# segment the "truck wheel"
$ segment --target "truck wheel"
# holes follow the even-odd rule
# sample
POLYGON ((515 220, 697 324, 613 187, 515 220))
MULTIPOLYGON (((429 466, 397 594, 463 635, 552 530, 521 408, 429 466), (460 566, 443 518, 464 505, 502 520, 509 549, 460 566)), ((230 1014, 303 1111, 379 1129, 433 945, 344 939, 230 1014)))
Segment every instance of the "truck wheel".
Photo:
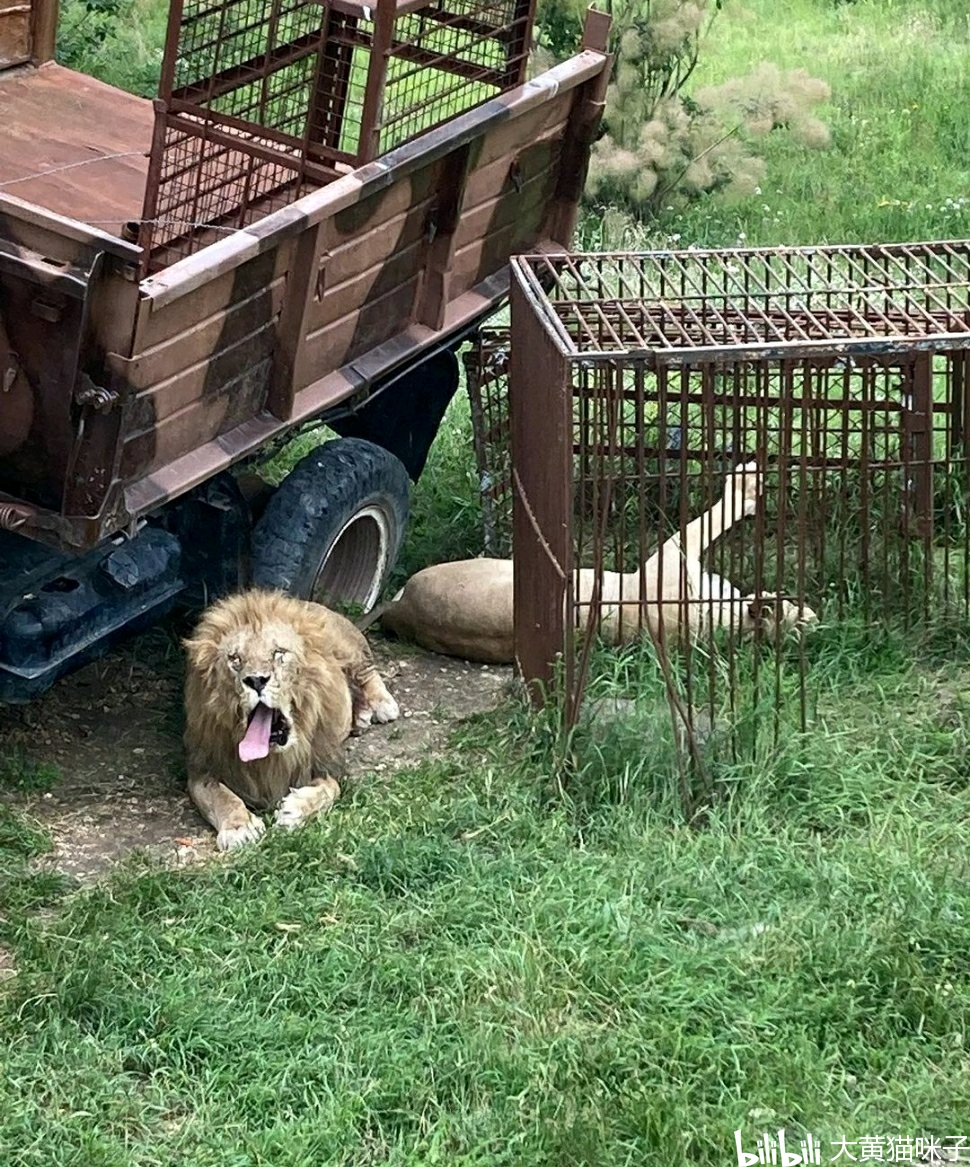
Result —
POLYGON ((409 508, 409 478, 401 461, 381 447, 362 439, 350 438, 330 441, 300 460, 271 497, 252 534, 252 576, 254 585, 281 589, 293 595, 333 605, 354 603, 367 612, 376 604, 397 556, 407 523, 409 508))

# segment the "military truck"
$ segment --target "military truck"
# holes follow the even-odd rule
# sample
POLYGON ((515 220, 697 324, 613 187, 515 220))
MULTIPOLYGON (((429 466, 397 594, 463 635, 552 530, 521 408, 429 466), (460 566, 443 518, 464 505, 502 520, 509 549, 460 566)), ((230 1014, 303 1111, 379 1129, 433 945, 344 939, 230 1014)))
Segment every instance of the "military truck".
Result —
POLYGON ((24 701, 169 609, 180 596, 204 600, 250 581, 325 600, 372 607, 395 560, 407 520, 409 484, 419 475, 445 409, 459 382, 455 348, 505 300, 511 254, 568 246, 602 108, 608 69, 606 16, 591 10, 577 56, 528 79, 535 0, 172 0, 157 100, 139 99, 54 61, 57 0, 0 7, 0 700, 24 701), (268 498, 247 488, 241 470, 308 423, 325 423, 338 437, 308 453, 268 498))

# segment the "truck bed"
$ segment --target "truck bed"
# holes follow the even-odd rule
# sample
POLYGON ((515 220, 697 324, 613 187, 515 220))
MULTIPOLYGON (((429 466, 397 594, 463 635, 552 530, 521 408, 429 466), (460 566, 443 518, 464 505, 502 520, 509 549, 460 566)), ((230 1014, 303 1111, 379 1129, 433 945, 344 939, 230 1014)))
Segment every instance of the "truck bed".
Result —
POLYGON ((0 116, 4 128, 0 136, 0 190, 53 212, 92 225, 107 233, 120 236, 123 223, 141 218, 153 124, 152 103, 49 61, 39 68, 0 73, 0 116))
MULTIPOLYGON (((608 17, 590 12, 582 50, 571 59, 334 177, 264 217, 244 221, 164 268, 145 274, 146 246, 121 231, 127 220, 140 218, 143 183, 151 181, 145 149, 152 134, 153 105, 53 65, 0 80, 0 255, 0 369, 4 391, 0 422, 0 526, 64 548, 86 549, 121 531, 134 532, 143 518, 306 422, 365 408, 373 397, 405 414, 396 379, 458 341, 507 298, 510 255, 565 248, 575 223, 589 155, 603 106, 609 62, 605 49, 608 17)), ((237 182, 243 141, 207 124, 206 136, 219 146, 227 169, 189 168, 199 200, 237 182)), ((246 141, 260 167, 270 147, 246 141)), ((176 124, 189 149, 200 137, 176 124)))

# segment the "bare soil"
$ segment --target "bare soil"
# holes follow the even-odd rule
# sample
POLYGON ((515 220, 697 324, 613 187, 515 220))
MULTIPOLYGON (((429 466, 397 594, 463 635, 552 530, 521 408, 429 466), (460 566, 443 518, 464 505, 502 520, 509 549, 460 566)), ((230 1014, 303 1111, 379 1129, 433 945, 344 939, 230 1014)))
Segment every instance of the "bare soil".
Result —
MULTIPOLYGON (((21 750, 32 763, 52 763, 61 775, 54 789, 42 794, 17 796, 15 801, 48 828, 55 846, 46 862, 82 883, 90 882, 133 852, 141 851, 176 867, 215 855, 214 835, 192 806, 185 792, 181 744, 183 660, 178 636, 186 630, 174 620, 128 641, 101 660, 60 681, 44 696, 28 706, 0 706, 0 750, 21 750)), ((399 722, 371 729, 348 743, 347 778, 364 782, 370 776, 387 778, 394 771, 425 760, 445 747, 456 721, 495 706, 509 685, 511 669, 483 666, 417 651, 393 641, 371 637, 379 665, 403 712, 399 722)))

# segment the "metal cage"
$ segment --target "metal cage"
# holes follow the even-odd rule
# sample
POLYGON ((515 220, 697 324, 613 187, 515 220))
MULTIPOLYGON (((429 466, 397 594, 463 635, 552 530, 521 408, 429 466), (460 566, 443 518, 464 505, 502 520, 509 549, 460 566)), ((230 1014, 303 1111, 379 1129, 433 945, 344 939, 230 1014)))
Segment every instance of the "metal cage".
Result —
POLYGON ((483 534, 483 549, 487 555, 503 557, 511 554, 512 492, 511 485, 511 435, 508 402, 509 361, 511 342, 509 327, 505 324, 490 323, 479 329, 462 353, 473 431, 473 441, 479 484, 483 534))
POLYGON ((172 0, 139 242, 146 246, 149 266, 154 271, 212 242, 222 232, 241 228, 449 119, 519 85, 524 79, 534 13, 534 0, 377 0, 372 6, 353 0, 214 0, 172 0))
POLYGON ((517 656, 526 680, 563 686, 567 722, 579 718, 583 689, 601 640, 652 642, 681 731, 696 753, 698 725, 731 729, 719 738, 737 751, 741 723, 775 734, 804 728, 811 715, 812 614, 822 631, 850 621, 966 625, 970 602, 966 517, 970 415, 970 243, 950 242, 899 246, 670 251, 642 254, 521 257, 513 261, 511 389, 517 656), (747 466, 755 490, 746 504, 737 467, 747 466))

